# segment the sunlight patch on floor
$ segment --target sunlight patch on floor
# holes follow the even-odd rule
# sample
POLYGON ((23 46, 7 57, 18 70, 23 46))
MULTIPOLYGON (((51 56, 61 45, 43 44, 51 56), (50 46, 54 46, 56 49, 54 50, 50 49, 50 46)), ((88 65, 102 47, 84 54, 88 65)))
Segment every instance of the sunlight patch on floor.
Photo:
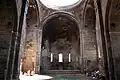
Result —
POLYGON ((36 74, 32 76, 21 75, 19 76, 20 80, 46 80, 54 78, 53 77, 45 75, 40 75, 36 74))

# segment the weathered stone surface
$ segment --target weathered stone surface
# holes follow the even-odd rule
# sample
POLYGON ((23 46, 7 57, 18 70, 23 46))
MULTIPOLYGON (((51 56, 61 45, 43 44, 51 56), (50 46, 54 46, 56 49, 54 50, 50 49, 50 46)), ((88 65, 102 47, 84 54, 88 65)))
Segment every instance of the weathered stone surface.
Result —
POLYGON ((30 7, 28 7, 27 16, 25 17, 28 17, 24 20, 26 20, 26 28, 25 26, 26 31, 25 40, 24 44, 26 44, 22 47, 24 47, 24 50, 22 56, 23 61, 22 64, 23 62, 22 66, 23 66, 22 70, 23 72, 27 72, 28 70, 33 71, 35 70, 33 69, 37 67, 36 66, 37 61, 36 57, 38 50, 38 43, 39 45, 38 40, 39 38, 37 32, 38 34, 39 29, 38 31, 38 23, 37 19, 38 21, 37 13, 38 15, 36 8, 30 7))
POLYGON ((0 1, 0 79, 4 79, 4 74, 6 73, 4 73, 6 69, 7 59, 9 51, 10 42, 11 38, 11 34, 13 25, 14 24, 13 19, 14 14, 13 13, 13 8, 11 4, 10 3, 10 2, 5 1, 7 0, 4 0, 0 1))
MULTIPOLYGON (((91 0, 88 4, 85 17, 85 22, 84 24, 83 18, 83 14, 85 3, 85 2, 79 4, 74 7, 70 8, 60 9, 57 10, 48 8, 44 6, 40 3, 38 3, 39 5, 38 10, 37 8, 34 1, 30 0, 30 4, 29 5, 29 1, 28 1, 26 6, 29 6, 28 10, 26 9, 24 18, 23 23, 21 38, 21 43, 17 43, 16 45, 20 45, 20 57, 22 54, 24 58, 23 62, 23 71, 25 72, 29 70, 33 70, 36 66, 38 68, 41 66, 40 63, 43 64, 43 67, 46 67, 46 70, 52 67, 56 67, 58 68, 55 69, 63 69, 62 67, 66 68, 64 69, 69 69, 73 70, 76 69, 80 69, 82 65, 83 66, 89 70, 94 69, 96 68, 97 60, 98 56, 101 60, 103 58, 102 45, 101 38, 102 40, 101 34, 100 27, 100 23, 98 17, 99 17, 98 10, 95 11, 94 9, 97 9, 97 5, 94 6, 95 3, 91 0), (50 15, 56 13, 54 12, 60 13, 58 12, 68 13, 74 17, 78 22, 78 28, 80 29, 75 28, 76 24, 75 26, 71 21, 65 19, 59 20, 60 18, 53 21, 52 28, 50 24, 48 27, 50 28, 46 28, 48 32, 44 35, 44 30, 42 24, 50 15), (58 55, 59 53, 63 53, 64 57, 64 63, 57 63, 58 61, 58 55), (56 62, 52 64, 48 61, 50 61, 50 53, 54 53, 54 57, 56 61, 56 62), (68 64, 68 56, 70 52, 72 57, 71 56, 72 62, 68 64), (48 39, 48 44, 46 48, 44 45, 44 41, 48 39), (46 55, 44 51, 44 50, 47 50, 46 55), (42 55, 42 59, 40 59, 40 55, 42 55), (55 33, 54 34, 50 35, 51 33, 55 33), (62 66, 61 67, 57 67, 58 66, 62 66), (40 10, 40 12, 37 11, 40 10), (45 36, 48 35, 47 37, 45 36), (99 57, 98 55, 99 52, 99 57), (82 61, 83 58, 83 63, 82 61)), ((6 69, 7 58, 9 53, 11 37, 13 31, 13 27, 15 27, 14 23, 17 22, 17 28, 19 25, 20 16, 21 14, 22 0, 15 0, 17 4, 15 4, 17 8, 13 5, 13 1, 3 0, 1 0, 0 3, 0 60, 0 78, 3 78, 3 75, 6 69), (14 20, 15 16, 15 9, 17 9, 17 19, 19 20, 14 20)), ((120 68, 119 61, 120 54, 119 56, 120 49, 119 48, 120 42, 119 44, 120 36, 120 26, 119 28, 120 23, 119 16, 120 18, 119 11, 119 6, 116 0, 112 2, 111 14, 110 18, 111 20, 109 26, 110 24, 109 30, 110 28, 110 40, 111 40, 113 56, 115 61, 115 65, 117 76, 119 76, 120 71, 119 66, 120 68)), ((106 13, 107 8, 106 10, 108 0, 100 0, 102 12, 103 22, 104 27, 107 23, 105 23, 106 13)), ((103 59, 100 67, 104 66, 103 65, 103 59)), ((107 49, 109 47, 109 43, 108 45, 107 49)))

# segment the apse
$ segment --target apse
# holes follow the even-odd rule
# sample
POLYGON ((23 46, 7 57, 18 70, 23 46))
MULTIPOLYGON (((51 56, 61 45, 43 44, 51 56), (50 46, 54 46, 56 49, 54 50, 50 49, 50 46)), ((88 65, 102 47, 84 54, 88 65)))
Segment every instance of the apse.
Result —
POLYGON ((43 27, 43 34, 42 43, 41 60, 41 65, 42 63, 41 67, 42 69, 40 70, 46 70, 44 71, 53 70, 79 70, 80 66, 79 67, 80 55, 80 47, 79 30, 78 24, 73 20, 66 16, 60 15, 58 16, 51 18, 53 19, 48 20, 46 24, 43 27))

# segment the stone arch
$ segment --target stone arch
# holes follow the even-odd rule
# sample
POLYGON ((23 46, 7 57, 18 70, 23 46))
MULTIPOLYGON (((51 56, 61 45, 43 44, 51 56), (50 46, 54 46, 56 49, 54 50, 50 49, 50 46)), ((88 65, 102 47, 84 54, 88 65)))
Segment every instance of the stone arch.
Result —
MULTIPOLYGON (((79 22, 74 18, 74 16, 66 12, 56 12, 49 15, 48 17, 45 18, 45 20, 43 20, 43 23, 41 27, 41 30, 42 30, 42 40, 44 37, 45 36, 45 31, 48 27, 47 25, 49 25, 49 24, 52 20, 55 20, 55 19, 57 20, 58 19, 58 17, 64 18, 70 20, 71 22, 74 22, 76 28, 78 36, 80 35, 80 31, 79 31, 80 29, 79 28, 81 27, 79 26, 80 25, 79 22)), ((79 37, 77 37, 79 39, 79 41, 78 41, 78 48, 79 48, 79 50, 80 50, 80 38, 79 37)), ((42 41, 43 44, 44 40, 42 41)), ((71 27, 73 27, 72 25, 71 27)), ((50 42, 50 40, 49 41, 50 42)), ((51 42, 51 43, 53 43, 51 42)), ((50 48, 51 49, 51 47, 50 48)), ((50 26, 49 26, 50 27, 50 26)), ((52 27, 51 27, 52 28, 52 27)), ((53 36, 54 36, 54 35, 53 36)), ((53 41, 54 42, 54 41, 53 41)), ((50 50, 51 51, 51 50, 50 50)), ((80 52, 80 51, 79 52, 80 52)))
POLYGON ((89 7, 90 9, 90 7, 94 9, 95 11, 96 6, 95 5, 95 1, 93 0, 86 0, 85 3, 83 10, 83 24, 85 21, 86 11, 87 11, 89 7))
POLYGON ((71 13, 64 11, 57 11, 52 13, 46 17, 45 18, 45 19, 41 21, 41 25, 40 29, 43 35, 43 29, 46 24, 51 20, 56 17, 60 16, 64 16, 70 19, 76 23, 77 25, 78 31, 79 29, 79 35, 80 33, 80 28, 81 30, 79 22, 72 13, 71 13))
POLYGON ((83 48, 83 60, 84 68, 88 70, 88 71, 90 70, 94 71, 99 69, 98 63, 99 65, 98 60, 98 47, 97 43, 96 30, 96 14, 95 9, 94 0, 87 0, 84 7, 83 14, 83 28, 82 28, 84 31, 83 37, 84 35, 83 40, 84 38, 83 48), (86 62, 90 60, 90 63, 86 62), (97 65, 97 66, 94 65, 98 64, 97 65), (94 68, 92 67, 93 65, 94 67, 94 68), (88 52, 87 50, 88 48, 88 52))
MULTIPOLYGON (((36 18, 38 25, 39 28, 40 26, 40 13, 39 6, 39 2, 36 0, 30 0, 30 5, 34 5, 34 6, 36 13, 35 15, 38 16, 36 18)), ((28 11, 27 13, 29 13, 28 11)))
MULTIPOLYGON (((31 71, 34 71, 35 68, 35 73, 38 73, 38 64, 40 64, 36 62, 38 62, 37 58, 38 59, 37 57, 39 57, 39 37, 40 19, 39 4, 37 0, 29 0, 28 4, 25 5, 28 7, 25 11, 27 12, 23 15, 25 16, 24 19, 25 25, 23 24, 25 26, 21 26, 23 27, 21 35, 22 35, 20 39, 23 41, 19 42, 21 41, 18 42, 22 45, 20 46, 21 48, 19 52, 19 62, 23 62, 22 63, 21 67, 22 65, 22 67, 21 71, 25 73, 26 72, 30 69, 31 71), (28 67, 27 64, 30 63, 30 64, 28 67), (20 60, 22 59, 23 61, 20 60), (33 51, 30 51, 31 50, 33 51), (32 67, 32 70, 31 69, 32 67)), ((20 63, 19 64, 19 69, 20 67, 20 63)))
POLYGON ((68 17, 74 21, 75 21, 78 26, 78 29, 81 29, 79 28, 80 26, 78 21, 73 14, 65 11, 57 11, 55 12, 54 12, 50 14, 46 17, 45 18, 45 19, 40 22, 42 22, 41 26, 41 30, 42 30, 44 26, 47 22, 48 21, 53 18, 57 16, 62 15, 68 17))

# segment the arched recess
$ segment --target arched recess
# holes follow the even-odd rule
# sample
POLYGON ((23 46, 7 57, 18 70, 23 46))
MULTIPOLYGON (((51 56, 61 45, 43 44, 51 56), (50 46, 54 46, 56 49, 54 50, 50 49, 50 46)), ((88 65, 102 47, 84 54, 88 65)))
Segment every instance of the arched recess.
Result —
POLYGON ((40 60, 41 66, 40 64, 41 69, 41 73, 48 73, 52 70, 57 70, 58 72, 62 70, 80 70, 80 55, 81 57, 80 50, 80 37, 79 26, 80 28, 78 21, 70 14, 66 12, 55 12, 49 16, 43 21, 42 28, 42 35, 41 52, 41 56, 40 60), (59 62, 60 54, 62 57, 62 62, 59 62), (51 57, 51 53, 54 56, 52 57, 51 57), (53 58, 52 62, 51 59, 52 58, 53 58))
POLYGON ((1 26, 0 29, 0 79, 7 79, 7 80, 11 79, 11 75, 12 76, 11 74, 13 73, 13 68, 14 58, 16 46, 17 33, 18 23, 17 25, 18 20, 17 13, 16 1, 14 0, 10 1, 6 0, 1 0, 0 3, 0 23, 1 21, 0 26, 1 26))
POLYGON ((98 57, 99 59, 98 50, 98 45, 96 31, 96 13, 95 9, 94 0, 86 0, 85 5, 83 12, 83 27, 82 29, 84 38, 83 36, 83 55, 82 53, 83 57, 82 62, 84 64, 83 66, 84 70, 85 68, 87 72, 91 72, 89 71, 94 72, 95 70, 99 70, 99 64, 98 57))
POLYGON ((35 73, 38 73, 38 68, 39 64, 37 60, 39 56, 38 53, 39 55, 39 46, 40 42, 39 39, 40 41, 39 35, 40 31, 39 27, 40 29, 40 18, 39 13, 40 15, 38 4, 39 3, 35 0, 29 0, 26 5, 27 7, 25 11, 24 16, 25 16, 23 21, 24 21, 23 25, 22 26, 21 39, 20 37, 21 41, 19 41, 19 43, 21 46, 20 45, 20 50, 18 51, 19 53, 19 61, 18 59, 19 65, 19 73, 23 72, 27 72, 28 70, 35 71, 35 73), (22 66, 21 64, 22 62, 22 66))

